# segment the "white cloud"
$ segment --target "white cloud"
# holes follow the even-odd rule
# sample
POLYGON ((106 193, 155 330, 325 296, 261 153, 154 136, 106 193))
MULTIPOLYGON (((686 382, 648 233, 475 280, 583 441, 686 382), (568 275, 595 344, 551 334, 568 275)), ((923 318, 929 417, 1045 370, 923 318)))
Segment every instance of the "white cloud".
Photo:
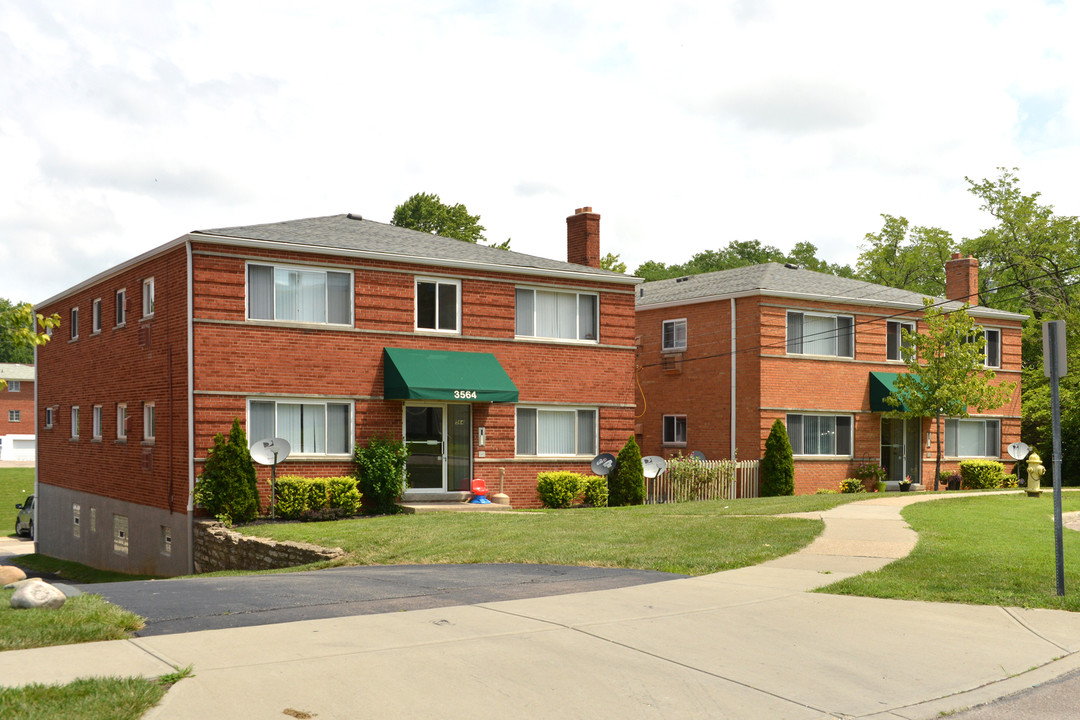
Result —
POLYGON ((915 224, 938 225, 962 238, 989 224, 963 179, 994 176, 996 166, 1019 166, 1026 191, 1040 190, 1062 212, 1075 213, 1073 171, 1080 154, 1075 6, 1028 1, 884 4, 855 1, 685 2, 672 4, 489 2, 356 3, 220 2, 15 2, 0 6, 0 192, 0 297, 41 300, 103 269, 192 229, 274 221, 350 211, 387 221, 396 205, 417 191, 435 192, 480 214, 492 240, 512 237, 514 249, 558 258, 565 252, 565 216, 587 204, 601 213, 604 251, 620 252, 631 268, 650 258, 673 263, 739 238, 785 247, 809 239, 829 260, 854 263, 863 234, 881 228, 879 213, 904 214, 915 224))

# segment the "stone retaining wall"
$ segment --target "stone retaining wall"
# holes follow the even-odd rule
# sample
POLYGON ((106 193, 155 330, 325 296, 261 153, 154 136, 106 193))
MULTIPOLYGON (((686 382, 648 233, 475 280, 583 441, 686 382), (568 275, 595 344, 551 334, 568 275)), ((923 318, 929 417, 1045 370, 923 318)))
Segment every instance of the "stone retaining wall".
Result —
POLYGON ((258 570, 277 569, 336 559, 346 553, 340 548, 330 549, 311 544, 288 541, 280 542, 265 538, 246 536, 228 529, 224 524, 216 521, 198 520, 194 524, 194 568, 196 573, 204 573, 222 570, 258 570))

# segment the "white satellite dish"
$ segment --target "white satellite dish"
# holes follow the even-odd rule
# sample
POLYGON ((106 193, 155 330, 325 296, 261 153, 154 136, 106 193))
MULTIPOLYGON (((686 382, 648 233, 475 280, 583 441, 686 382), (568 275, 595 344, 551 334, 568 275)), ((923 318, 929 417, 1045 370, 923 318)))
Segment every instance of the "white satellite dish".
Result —
POLYGON ((264 465, 273 465, 284 460, 289 456, 291 449, 289 442, 283 438, 268 438, 253 442, 249 449, 251 456, 254 461, 264 465))
POLYGON ((1011 457, 1016 460, 1022 460, 1027 457, 1030 451, 1029 446, 1025 443, 1017 441, 1009 445, 1007 449, 1011 457))
POLYGON ((642 459, 644 474, 646 478, 654 478, 667 468, 667 462, 660 456, 647 456, 642 459))
POLYGON ((290 443, 283 438, 276 437, 255 441, 250 445, 249 452, 253 460, 261 464, 271 466, 271 479, 270 483, 271 493, 271 500, 270 504, 271 518, 275 518, 275 504, 276 464, 286 459, 291 451, 290 443))

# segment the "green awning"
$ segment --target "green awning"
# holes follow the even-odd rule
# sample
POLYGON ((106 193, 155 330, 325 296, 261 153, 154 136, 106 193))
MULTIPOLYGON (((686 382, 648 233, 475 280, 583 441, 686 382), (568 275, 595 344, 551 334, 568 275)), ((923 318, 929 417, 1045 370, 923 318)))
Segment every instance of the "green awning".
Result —
POLYGON ((515 403, 519 398, 518 389, 492 353, 463 352, 394 348, 384 348, 384 397, 388 399, 421 399, 445 401, 515 403))
POLYGON ((899 373, 875 372, 871 371, 869 374, 870 408, 872 412, 882 412, 896 410, 905 411, 906 407, 902 404, 898 407, 893 407, 884 399, 895 391, 895 381, 899 373))

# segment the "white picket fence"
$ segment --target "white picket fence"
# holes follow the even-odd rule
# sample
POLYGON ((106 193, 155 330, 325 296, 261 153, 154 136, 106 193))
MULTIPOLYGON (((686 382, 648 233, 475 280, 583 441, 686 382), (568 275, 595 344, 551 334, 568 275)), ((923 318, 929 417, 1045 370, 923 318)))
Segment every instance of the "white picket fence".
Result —
POLYGON ((701 501, 719 499, 754 498, 759 497, 759 460, 738 461, 726 460, 695 460, 689 459, 669 459, 667 468, 654 478, 646 478, 646 504, 701 501))

